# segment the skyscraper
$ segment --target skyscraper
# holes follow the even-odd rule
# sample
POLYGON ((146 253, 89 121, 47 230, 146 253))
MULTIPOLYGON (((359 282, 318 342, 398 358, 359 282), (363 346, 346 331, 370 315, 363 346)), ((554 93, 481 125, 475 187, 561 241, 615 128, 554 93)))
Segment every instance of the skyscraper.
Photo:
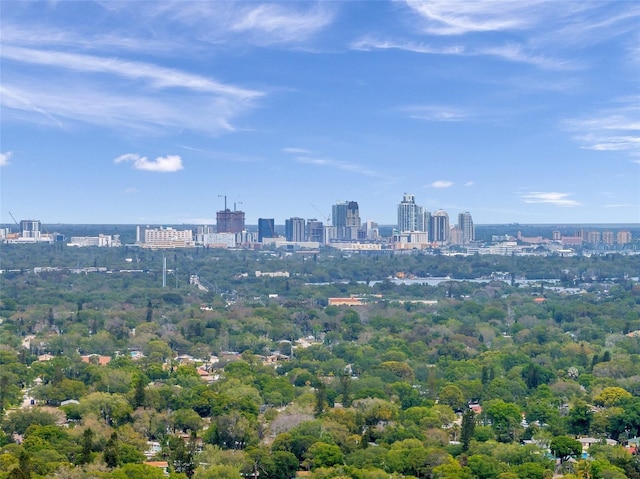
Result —
POLYGON ((332 222, 334 227, 336 227, 337 239, 344 240, 358 240, 358 231, 361 225, 358 203, 354 201, 347 201, 349 202, 338 203, 332 206, 332 222))
POLYGON ((443 210, 438 210, 431 215, 430 240, 437 243, 443 244, 449 242, 449 230, 450 230, 448 214, 443 210))
POLYGON ((285 232, 286 240, 292 242, 301 242, 305 240, 305 219, 298 217, 292 217, 292 218, 285 220, 285 232))
POLYGON ((324 242, 324 226, 322 222, 314 218, 307 220, 306 225, 306 237, 307 241, 322 243, 324 242))
POLYGON ((466 244, 470 242, 475 240, 475 229, 472 217, 469 212, 463 212, 458 215, 458 227, 460 228, 462 237, 461 236, 462 244, 466 244))
POLYGON ((427 225, 425 222, 425 212, 423 207, 419 206, 415 203, 414 195, 405 193, 402 201, 398 206, 398 230, 400 233, 414 231, 427 231, 427 225))
POLYGON ((274 219, 272 218, 258 218, 258 242, 262 242, 263 238, 272 238, 276 237, 274 219))
POLYGON ((217 233, 237 233, 242 232, 245 228, 245 212, 226 209, 225 210, 221 210, 216 213, 217 225, 216 223, 217 233))
POLYGON ((20 220, 20 226, 21 234, 22 238, 26 238, 39 239, 41 235, 41 224, 40 220, 20 220))

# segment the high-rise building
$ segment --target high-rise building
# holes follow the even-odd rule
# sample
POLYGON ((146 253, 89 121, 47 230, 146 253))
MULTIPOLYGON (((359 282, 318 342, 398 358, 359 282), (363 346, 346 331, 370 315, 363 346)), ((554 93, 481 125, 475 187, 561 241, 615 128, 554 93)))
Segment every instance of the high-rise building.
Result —
POLYGON ((24 238, 39 239, 41 235, 41 222, 38 220, 21 220, 20 223, 21 237, 24 238))
POLYGON ((425 222, 425 212, 423 207, 419 206, 415 203, 414 195, 405 193, 402 201, 398 206, 398 232, 421 231, 427 231, 427 225, 425 222))
POLYGON ((217 223, 217 233, 237 233, 242 232, 245 228, 245 212, 237 210, 231 211, 230 209, 226 208, 227 209, 218 211, 216 215, 217 223))
POLYGON ((356 240, 358 237, 358 231, 361 225, 358 203, 354 201, 345 202, 336 204, 332 206, 332 222, 334 227, 336 227, 337 239, 342 240, 356 240))
POLYGON ((324 242, 324 226, 322 222, 317 220, 316 218, 306 220, 306 237, 307 241, 322 243, 324 242))
POLYGON ((632 236, 630 231, 618 231, 616 237, 617 235, 617 244, 622 245, 626 244, 631 243, 632 239, 632 236))
POLYGON ((612 245, 614 244, 615 236, 613 231, 603 231, 601 237, 601 242, 607 245, 612 245))
POLYGON ((601 236, 600 231, 589 231, 585 233, 587 234, 585 239, 586 243, 590 244, 595 245, 599 244, 601 241, 601 236))
POLYGON ((263 238, 272 238, 276 237, 275 228, 275 223, 273 218, 258 218, 258 242, 262 242, 263 238))
POLYGON ((431 215, 429 238, 433 242, 443 244, 449 242, 449 234, 450 230, 448 214, 443 210, 438 210, 431 215))
POLYGON ((466 244, 470 242, 475 240, 475 229, 472 217, 469 212, 463 212, 458 215, 458 226, 461 231, 461 243, 466 244))
POLYGON ((305 240, 305 219, 298 217, 292 217, 292 218, 285 220, 285 232, 286 240, 290 242, 301 242, 305 240))

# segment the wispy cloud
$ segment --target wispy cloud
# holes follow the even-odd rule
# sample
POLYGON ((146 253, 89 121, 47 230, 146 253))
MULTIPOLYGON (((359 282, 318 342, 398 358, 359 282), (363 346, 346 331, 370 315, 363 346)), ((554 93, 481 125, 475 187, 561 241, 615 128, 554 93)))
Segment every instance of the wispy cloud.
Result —
MULTIPOLYGON (((152 4, 147 8, 145 19, 151 18, 157 24, 176 23, 188 28, 192 35, 202 42, 214 45, 240 45, 249 43, 257 46, 282 45, 296 45, 308 40, 333 23, 335 8, 328 2, 311 3, 289 2, 260 4, 252 2, 200 2, 166 1, 152 4)), ((139 12, 139 8, 135 8, 134 12, 139 12)))
POLYGON ((9 161, 13 154, 13 152, 9 151, 7 152, 0 152, 0 167, 9 165, 11 161, 9 161))
POLYGON ((638 98, 624 99, 624 104, 615 108, 597 112, 589 117, 565 120, 561 124, 563 128, 572 132, 575 140, 582 144, 581 148, 599 151, 624 151, 634 156, 640 156, 640 107, 636 106, 638 98))
POLYGON ((452 187, 454 183, 452 181, 444 180, 437 180, 426 186, 433 188, 447 188, 452 187))
POLYGON ((283 149, 284 152, 294 155, 294 160, 298 163, 312 165, 322 167, 331 168, 358 174, 364 176, 378 178, 388 178, 388 176, 380 172, 352 162, 338 160, 316 156, 312 156, 313 152, 302 148, 294 148, 288 147, 283 149))
POLYGON ((0 54, 2 58, 28 64, 47 66, 89 73, 105 73, 128 79, 146 81, 151 87, 159 89, 177 88, 219 95, 226 95, 247 100, 261 96, 263 93, 218 82, 205 77, 147 63, 114 59, 88 55, 47 50, 40 50, 21 47, 3 46, 0 54))
POLYGON ((406 4, 424 20, 423 30, 427 33, 433 35, 461 35, 469 33, 514 30, 520 30, 530 27, 540 15, 540 5, 546 2, 537 1, 519 2, 508 1, 474 2, 453 2, 446 0, 437 0, 428 2, 408 0, 406 4))
POLYGON ((513 43, 491 46, 475 46, 465 47, 464 45, 434 46, 419 42, 404 40, 387 40, 368 38, 364 38, 351 43, 350 48, 353 50, 366 51, 395 49, 420 54, 445 55, 472 56, 490 56, 517 63, 529 64, 546 70, 572 70, 582 67, 578 62, 558 59, 545 55, 533 53, 522 45, 513 43))
POLYGON ((138 189, 134 187, 129 187, 122 191, 126 194, 134 194, 138 192, 138 189))
POLYGON ((214 134, 236 130, 233 121, 243 113, 255 108, 257 100, 263 96, 263 92, 220 82, 204 76, 142 62, 80 54, 9 46, 4 45, 0 53, 5 66, 0 104, 4 109, 5 117, 63 126, 65 122, 85 122, 102 126, 147 132, 165 129, 188 129, 214 134), (40 69, 40 74, 21 75, 6 68, 12 62, 40 69))
POLYGON ((509 61, 532 65, 542 69, 551 70, 573 70, 583 68, 579 62, 559 59, 540 54, 536 54, 530 51, 520 44, 510 43, 510 44, 488 47, 483 47, 469 53, 476 55, 481 55, 494 56, 509 61))
POLYGON ((120 156, 114 159, 114 163, 118 164, 124 162, 132 162, 134 170, 135 169, 154 172, 174 172, 184 169, 181 157, 176 155, 170 155, 163 157, 158 157, 154 160, 150 160, 146 157, 133 153, 129 153, 120 156))
POLYGON ((549 204, 564 207, 570 207, 579 206, 582 204, 575 200, 568 198, 572 195, 570 193, 550 192, 532 192, 521 195, 521 198, 524 203, 531 204, 549 204))
POLYGON ((473 181, 467 181, 464 186, 467 187, 474 186, 475 184, 475 182, 473 181))
POLYGON ((239 17, 231 25, 231 29, 236 32, 252 35, 253 40, 263 44, 274 43, 289 43, 305 40, 323 29, 332 22, 334 15, 324 4, 317 4, 308 9, 302 10, 295 9, 293 4, 265 4, 261 5, 247 4, 239 11, 239 17))
POLYGON ((353 173, 359 174, 364 176, 382 178, 386 178, 387 175, 355 163, 345 161, 323 158, 316 158, 305 156, 299 156, 294 160, 299 163, 332 168, 353 173))
POLYGON ((457 122, 469 119, 470 115, 468 112, 458 108, 440 105, 417 105, 401 108, 401 110, 407 114, 409 118, 429 121, 452 122, 457 122))
POLYGON ((465 47, 457 45, 451 46, 437 47, 418 42, 406 41, 385 40, 367 37, 355 41, 350 44, 350 49, 363 51, 382 50, 388 50, 392 49, 424 54, 447 55, 463 54, 465 47))
MULTIPOLYGON (((548 70, 573 70, 586 67, 581 62, 575 60, 575 51, 568 51, 566 45, 590 45, 609 40, 613 37, 637 31, 637 23, 640 16, 640 9, 631 2, 572 2, 560 2, 549 0, 532 0, 524 2, 508 0, 476 1, 461 1, 439 0, 421 1, 405 0, 415 24, 413 29, 425 35, 442 39, 455 37, 461 45, 459 53, 466 55, 489 55, 508 61, 527 64, 548 70), (509 43, 495 43, 504 41, 505 34, 511 39, 509 43), (571 54, 572 60, 560 58, 565 54, 571 54), (469 38, 473 38, 473 42, 464 43, 469 38), (499 40, 495 33, 503 34, 499 40)), ((401 44, 411 45, 411 42, 397 42, 401 44)), ((630 54, 633 58, 633 46, 630 54)))
POLYGON ((303 148, 291 147, 286 147, 282 149, 283 152, 292 154, 296 154, 307 155, 311 153, 312 152, 308 150, 303 148))

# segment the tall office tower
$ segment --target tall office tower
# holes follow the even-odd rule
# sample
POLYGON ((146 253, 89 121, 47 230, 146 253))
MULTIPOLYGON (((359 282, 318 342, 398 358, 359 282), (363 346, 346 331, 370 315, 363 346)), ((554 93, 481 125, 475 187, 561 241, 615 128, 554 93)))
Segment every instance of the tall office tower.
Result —
POLYGON ((28 238, 39 239, 41 235, 41 222, 38 220, 20 220, 20 226, 21 234, 22 238, 28 238))
POLYGON ((469 212, 465 212, 458 215, 458 227, 460 228, 462 236, 462 244, 466 244, 470 242, 475 240, 475 229, 472 217, 469 212))
POLYGON ((263 238, 272 238, 276 237, 274 219, 272 218, 258 218, 258 242, 262 242, 263 238))
POLYGON ((449 218, 447 213, 442 210, 438 210, 431 215, 431 223, 430 240, 434 242, 443 244, 449 242, 449 218))
POLYGON ((316 218, 306 220, 306 237, 307 241, 322 243, 324 242, 324 226, 322 222, 317 220, 316 218))
POLYGON ((217 224, 217 233, 239 233, 245 229, 245 212, 237 210, 232 211, 227 209, 216 212, 217 224))
POLYGON ((345 202, 336 204, 332 206, 332 222, 334 227, 336 227, 337 239, 344 240, 356 240, 358 237, 358 231, 361 225, 358 203, 354 201, 345 202))
POLYGON ((405 193, 402 201, 398 206, 398 232, 421 231, 427 231, 427 226, 425 222, 425 212, 423 207, 419 206, 415 203, 414 195, 405 193))
POLYGON ((305 219, 298 217, 292 217, 292 218, 285 220, 285 232, 286 240, 292 242, 301 242, 305 240, 305 219))

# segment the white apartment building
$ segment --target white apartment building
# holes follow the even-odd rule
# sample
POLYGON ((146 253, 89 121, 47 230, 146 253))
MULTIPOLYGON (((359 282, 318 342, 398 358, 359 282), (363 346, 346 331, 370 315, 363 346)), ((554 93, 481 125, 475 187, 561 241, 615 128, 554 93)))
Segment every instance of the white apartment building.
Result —
POLYGON ((169 227, 150 228, 148 227, 142 228, 138 227, 138 239, 142 238, 142 232, 144 240, 140 245, 146 248, 175 248, 194 247, 193 234, 191 230, 179 230, 169 227))

